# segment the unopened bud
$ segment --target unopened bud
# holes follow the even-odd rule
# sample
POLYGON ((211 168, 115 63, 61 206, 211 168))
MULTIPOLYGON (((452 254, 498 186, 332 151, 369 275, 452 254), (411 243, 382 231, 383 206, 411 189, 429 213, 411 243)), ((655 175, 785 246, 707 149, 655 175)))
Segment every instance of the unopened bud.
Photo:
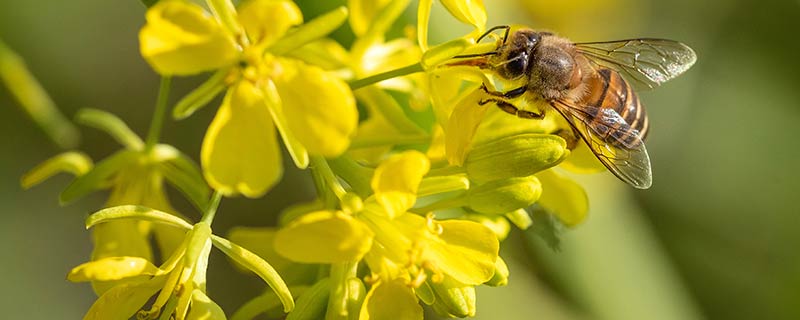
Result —
POLYGON ((467 214, 462 218, 469 220, 477 222, 485 226, 495 233, 495 234, 500 242, 505 239, 510 231, 510 224, 506 218, 502 216, 498 215, 493 215, 489 216, 481 214, 467 214))
POLYGON ((435 310, 446 312, 446 315, 450 315, 461 318, 469 316, 474 316, 476 311, 476 292, 474 287, 459 283, 447 276, 445 280, 439 283, 429 283, 435 293, 437 298, 433 305, 435 310))
POLYGON ((515 177, 526 177, 556 165, 566 158, 569 153, 564 139, 558 136, 549 134, 520 134, 502 138, 475 146, 467 156, 464 166, 471 181, 479 183, 515 177))
POLYGON ((498 256, 498 257, 495 263, 495 273, 492 278, 485 283, 486 285, 496 287, 500 286, 504 286, 508 284, 509 271, 508 267, 502 258, 498 256))
POLYGON ((478 212, 488 214, 502 214, 529 206, 538 200, 542 192, 541 184, 537 178, 533 176, 526 177, 511 178, 487 182, 469 190, 468 204, 470 208, 478 212))

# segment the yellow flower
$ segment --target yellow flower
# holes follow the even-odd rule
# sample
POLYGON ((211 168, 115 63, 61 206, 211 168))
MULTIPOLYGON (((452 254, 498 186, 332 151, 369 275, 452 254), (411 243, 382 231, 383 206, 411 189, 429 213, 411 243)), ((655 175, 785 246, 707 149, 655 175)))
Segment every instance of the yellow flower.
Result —
POLYGON ((414 204, 421 179, 428 172, 429 164, 425 156, 415 151, 408 151, 385 160, 376 170, 372 182, 374 195, 366 199, 361 210, 351 214, 340 211, 319 211, 307 214, 294 220, 275 235, 275 250, 293 261, 309 263, 343 263, 364 260, 370 268, 375 281, 362 305, 361 316, 365 319, 389 319, 391 314, 421 319, 421 308, 414 293, 415 288, 425 285, 426 281, 438 284, 448 278, 463 286, 479 285, 491 279, 494 273, 499 243, 494 233, 486 227, 473 221, 453 220, 437 221, 431 215, 424 217, 407 212, 414 204))
MULTIPOLYGON (((141 138, 131 131, 122 120, 109 113, 92 109, 83 109, 75 116, 78 122, 104 131, 121 143, 125 148, 117 152, 93 166, 88 158, 74 152, 62 154, 51 159, 34 169, 23 177, 23 186, 29 187, 38 183, 60 170, 68 170, 79 176, 60 194, 61 203, 68 203, 99 189, 110 189, 110 195, 106 203, 107 207, 123 205, 142 205, 158 209, 182 218, 169 202, 164 185, 167 181, 182 191, 198 208, 204 208, 210 192, 194 162, 172 146, 159 144, 148 150, 141 138)), ((111 221, 92 230, 93 245, 92 260, 96 261, 111 257, 128 256, 155 262, 151 238, 155 238, 158 252, 165 256, 171 254, 183 239, 183 231, 144 221, 129 221, 111 221)), ((93 281, 93 287, 98 296, 119 283, 119 281, 93 281)))
POLYGON ((291 50, 319 37, 336 28, 347 12, 338 9, 307 28, 300 27, 289 37, 285 37, 289 28, 303 24, 302 13, 292 1, 252 0, 243 3, 236 12, 228 1, 208 1, 217 19, 204 12, 202 8, 188 2, 168 0, 160 2, 148 10, 147 23, 140 32, 141 53, 156 71, 165 75, 185 75, 214 70, 219 70, 208 82, 188 97, 188 104, 179 104, 175 111, 176 118, 186 117, 224 88, 228 88, 224 99, 204 138, 201 154, 202 170, 212 187, 226 195, 242 194, 248 197, 260 197, 279 181, 282 174, 281 158, 275 131, 279 133, 296 165, 301 168, 307 167, 309 154, 328 157, 338 156, 346 150, 355 131, 358 117, 352 92, 342 80, 318 67, 287 56, 291 50))
POLYGON ((144 258, 128 256, 109 257, 85 263, 74 268, 67 277, 71 281, 116 281, 117 284, 102 294, 87 313, 84 319, 127 319, 134 316, 145 319, 154 319, 166 316, 176 319, 224 319, 225 315, 221 308, 206 295, 206 274, 209 255, 212 245, 220 249, 235 261, 257 274, 271 286, 283 304, 286 312, 291 310, 294 304, 288 289, 277 273, 268 263, 249 251, 211 233, 211 226, 206 222, 200 222, 192 226, 182 219, 161 211, 139 206, 119 206, 99 211, 88 218, 86 224, 87 228, 96 227, 115 222, 138 221, 146 221, 158 223, 165 227, 175 229, 185 233, 176 249, 162 265, 157 268, 144 258), (155 298, 151 304, 147 303, 155 298))

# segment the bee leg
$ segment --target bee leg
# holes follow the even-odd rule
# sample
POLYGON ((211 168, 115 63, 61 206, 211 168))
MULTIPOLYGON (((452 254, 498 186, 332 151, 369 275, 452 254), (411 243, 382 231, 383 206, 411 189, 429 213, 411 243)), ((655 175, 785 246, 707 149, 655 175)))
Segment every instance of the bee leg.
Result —
POLYGON ((490 95, 501 97, 509 99, 513 99, 521 96, 528 90, 527 86, 523 86, 506 92, 496 91, 490 91, 485 84, 481 84, 481 89, 486 93, 490 95))
POLYGON ((559 129, 552 133, 561 137, 566 141, 567 145, 567 149, 574 150, 577 146, 579 133, 573 128, 572 130, 559 129))
POLYGON ((496 103, 497 107, 503 111, 510 114, 515 115, 520 118, 527 119, 537 119, 539 120, 544 118, 544 113, 537 113, 525 110, 521 110, 512 104, 506 101, 500 99, 490 98, 479 101, 479 105, 483 106, 488 103, 492 102, 496 103))

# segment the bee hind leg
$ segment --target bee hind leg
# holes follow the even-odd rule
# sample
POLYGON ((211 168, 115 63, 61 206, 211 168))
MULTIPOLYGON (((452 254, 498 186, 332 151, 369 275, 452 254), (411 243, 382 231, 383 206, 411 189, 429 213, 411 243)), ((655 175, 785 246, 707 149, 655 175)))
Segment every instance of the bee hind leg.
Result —
POLYGON ((544 113, 537 113, 525 110, 521 110, 517 107, 510 103, 500 99, 491 98, 482 100, 478 104, 482 106, 488 103, 492 102, 496 103, 497 107, 503 111, 510 114, 515 115, 520 118, 527 119, 535 119, 540 120, 544 118, 544 113))

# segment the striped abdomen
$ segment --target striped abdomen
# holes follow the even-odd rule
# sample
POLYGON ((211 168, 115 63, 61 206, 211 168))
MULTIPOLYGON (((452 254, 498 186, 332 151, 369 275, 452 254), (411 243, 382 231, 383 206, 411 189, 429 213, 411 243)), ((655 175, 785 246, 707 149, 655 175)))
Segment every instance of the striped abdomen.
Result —
POLYGON ((644 107, 640 103, 638 96, 617 71, 605 68, 597 70, 596 76, 589 80, 587 94, 576 103, 583 108, 588 118, 585 124, 604 141, 613 145, 630 149, 638 146, 647 134, 649 123, 644 107))

